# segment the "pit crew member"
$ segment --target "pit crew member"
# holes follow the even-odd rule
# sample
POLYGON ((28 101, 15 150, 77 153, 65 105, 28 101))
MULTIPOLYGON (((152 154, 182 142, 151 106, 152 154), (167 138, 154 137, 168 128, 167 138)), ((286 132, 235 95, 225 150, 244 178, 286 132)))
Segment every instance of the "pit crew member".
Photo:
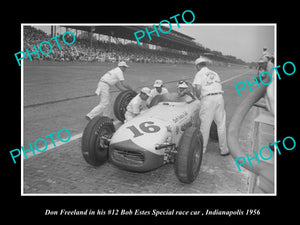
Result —
POLYGON ((163 85, 163 81, 161 80, 156 80, 154 83, 153 87, 155 87, 151 90, 150 95, 151 93, 151 97, 149 97, 147 101, 148 101, 148 106, 151 102, 151 101, 155 96, 160 95, 167 94, 169 93, 167 89, 163 85))
POLYGON ((127 109, 126 113, 125 114, 125 122, 127 122, 135 117, 140 114, 143 110, 147 109, 147 99, 152 96, 151 95, 150 92, 151 92, 150 88, 146 87, 143 87, 138 95, 135 96, 129 103, 126 109, 127 109))
POLYGON ((103 115, 105 109, 108 105, 110 101, 110 94, 109 92, 111 87, 114 85, 121 91, 127 90, 128 89, 132 90, 132 89, 129 85, 124 83, 124 76, 123 74, 128 66, 125 61, 122 61, 118 63, 118 67, 115 68, 109 71, 103 75, 98 83, 97 88, 95 92, 100 98, 100 100, 99 104, 95 107, 86 115, 86 119, 90 120, 97 116, 101 114, 103 115))
POLYGON ((201 105, 199 115, 201 121, 200 130, 203 136, 203 153, 205 153, 207 147, 212 120, 216 122, 219 141, 220 154, 224 156, 229 154, 226 137, 226 113, 224 108, 224 104, 223 93, 221 82, 219 75, 215 72, 207 68, 208 59, 201 57, 195 60, 195 64, 197 72, 194 79, 193 84, 196 90, 196 95, 201 101, 201 105))

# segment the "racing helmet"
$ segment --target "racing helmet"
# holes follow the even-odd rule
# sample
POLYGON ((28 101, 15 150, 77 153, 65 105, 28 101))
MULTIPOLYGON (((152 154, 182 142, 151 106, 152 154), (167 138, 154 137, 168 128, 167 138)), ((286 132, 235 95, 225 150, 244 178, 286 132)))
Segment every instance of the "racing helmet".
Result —
POLYGON ((189 87, 186 82, 187 81, 181 80, 179 82, 178 80, 177 87, 178 88, 188 88, 189 87))

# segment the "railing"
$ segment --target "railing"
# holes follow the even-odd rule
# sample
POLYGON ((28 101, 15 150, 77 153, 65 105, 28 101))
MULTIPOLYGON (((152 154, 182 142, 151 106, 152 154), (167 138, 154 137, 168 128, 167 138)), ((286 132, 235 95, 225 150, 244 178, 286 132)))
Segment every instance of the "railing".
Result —
MULTIPOLYGON (((268 86, 262 86, 262 87, 250 93, 242 102, 238 107, 235 112, 233 116, 229 125, 227 137, 230 153, 234 160, 239 157, 247 155, 242 150, 242 148, 239 143, 239 135, 242 123, 245 117, 252 106, 254 106, 257 101, 264 96, 265 93, 268 86)), ((269 193, 274 190, 274 165, 270 164, 263 161, 258 162, 257 160, 252 160, 252 168, 249 163, 245 163, 241 166, 252 172, 258 176, 260 181, 260 187, 264 192, 269 193)), ((236 162, 241 163, 242 159, 241 159, 236 162)))

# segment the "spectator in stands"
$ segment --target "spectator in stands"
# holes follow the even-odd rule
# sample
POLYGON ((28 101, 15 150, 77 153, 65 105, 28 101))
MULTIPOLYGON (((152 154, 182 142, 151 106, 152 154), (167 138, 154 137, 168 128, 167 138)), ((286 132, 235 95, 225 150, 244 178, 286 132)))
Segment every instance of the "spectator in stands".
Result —
MULTIPOLYGON (((196 56, 192 54, 184 55, 179 52, 174 52, 163 50, 155 50, 146 48, 135 44, 110 43, 104 42, 106 41, 92 40, 93 48, 90 47, 91 45, 90 39, 84 36, 78 36, 75 43, 72 45, 65 45, 62 40, 60 40, 61 50, 53 43, 53 49, 51 54, 47 55, 40 54, 40 58, 36 55, 32 55, 33 60, 45 60, 64 61, 95 62, 101 62, 105 61, 112 62, 123 60, 130 62, 147 63, 175 63, 179 62, 186 63, 191 61, 196 56)), ((51 38, 46 33, 31 26, 24 26, 24 49, 28 48, 30 52, 34 52, 33 46, 51 38)), ((71 35, 67 34, 64 38, 68 41, 72 40, 71 35)), ((46 53, 49 47, 48 45, 43 45, 43 49, 46 53)))

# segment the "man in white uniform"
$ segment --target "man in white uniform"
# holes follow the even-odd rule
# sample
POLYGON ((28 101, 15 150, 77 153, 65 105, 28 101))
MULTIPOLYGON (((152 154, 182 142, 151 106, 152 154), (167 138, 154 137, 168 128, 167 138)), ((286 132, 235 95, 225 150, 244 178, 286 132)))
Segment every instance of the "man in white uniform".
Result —
POLYGON ((212 121, 215 121, 217 128, 219 141, 220 153, 222 155, 228 155, 229 153, 227 145, 226 134, 226 115, 224 107, 224 100, 222 94, 223 94, 221 82, 219 75, 215 72, 207 68, 206 64, 208 61, 207 59, 201 57, 195 60, 196 68, 198 72, 196 74, 193 83, 195 86, 197 98, 201 99, 201 106, 200 110, 199 115, 201 121, 200 130, 203 136, 203 152, 205 153, 208 142, 211 124, 212 124, 212 121))
POLYGON ((128 105, 126 109, 127 109, 126 113, 125 114, 125 122, 127 122, 135 117, 141 113, 141 111, 142 111, 147 108, 147 100, 150 96, 151 98, 150 90, 151 92, 150 88, 146 87, 145 87, 141 89, 140 93, 133 98, 128 105))
POLYGON ((149 97, 147 101, 149 105, 154 97, 158 95, 168 94, 168 90, 164 87, 163 86, 163 81, 161 80, 156 80, 154 83, 153 87, 155 87, 151 90, 150 95, 151 93, 151 97, 149 97))
POLYGON ((97 116, 101 114, 103 114, 104 110, 108 105, 110 101, 110 95, 109 91, 111 86, 115 85, 120 91, 123 91, 129 89, 133 90, 132 89, 129 85, 125 84, 124 83, 124 76, 123 74, 128 66, 125 61, 122 61, 118 63, 118 67, 115 68, 109 71, 103 75, 98 83, 97 88, 95 92, 100 98, 100 100, 99 104, 95 107, 86 115, 86 119, 90 120, 97 116))

